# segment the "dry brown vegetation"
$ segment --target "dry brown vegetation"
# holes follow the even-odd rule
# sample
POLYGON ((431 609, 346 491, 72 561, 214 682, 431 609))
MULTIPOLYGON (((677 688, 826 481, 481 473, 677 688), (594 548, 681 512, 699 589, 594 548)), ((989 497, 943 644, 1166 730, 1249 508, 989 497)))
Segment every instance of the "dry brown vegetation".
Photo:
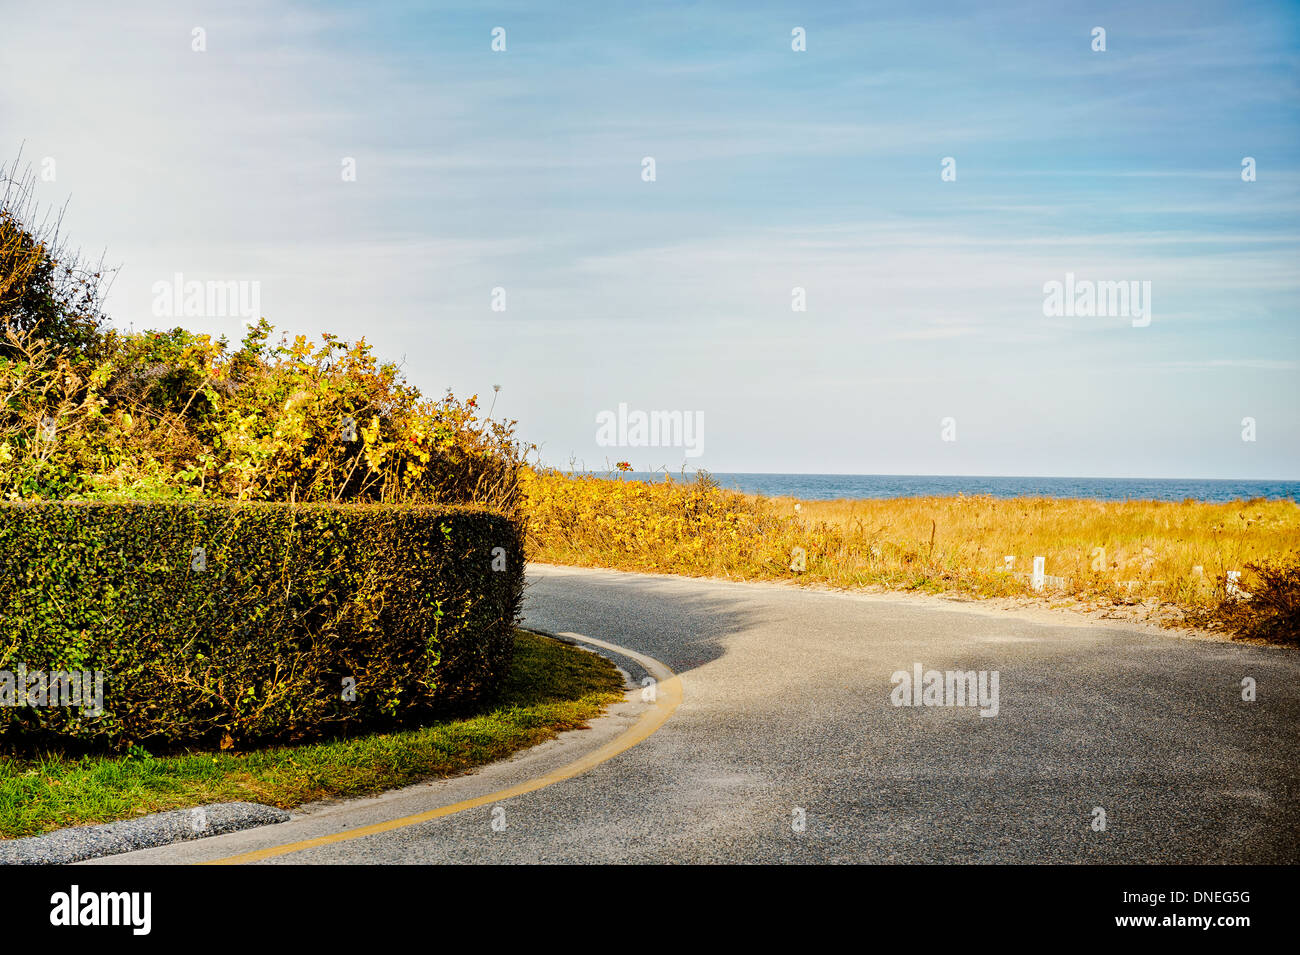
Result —
POLYGON ((978 496, 974 497, 799 502, 776 498, 767 505, 795 516, 809 531, 824 525, 841 538, 834 567, 825 568, 833 582, 850 582, 865 571, 891 576, 921 567, 943 578, 964 580, 974 588, 997 592, 1025 591, 1034 556, 1045 557, 1045 574, 1066 580, 1048 582, 1047 589, 1121 599, 1150 598, 1186 607, 1207 605, 1223 593, 1227 571, 1242 571, 1242 588, 1251 586, 1249 564, 1300 550, 1300 505, 1290 501, 1262 500, 1229 503, 1136 501, 1119 502, 978 496), (1005 573, 1006 556, 1014 556, 1013 573, 1005 573))
POLYGON ((644 483, 541 472, 525 480, 531 559, 560 563, 749 580, 784 579, 846 588, 879 587, 987 597, 1036 596, 1051 599, 1070 597, 1094 606, 1143 607, 1167 624, 1194 617, 1204 625, 1219 608, 1240 609, 1250 591, 1264 583, 1257 568, 1266 563, 1294 565, 1300 552, 1300 506, 1289 500, 1256 500, 1225 503, 1136 501, 1118 502, 977 496, 821 501, 764 498, 720 489, 707 480, 644 483), (1031 577, 1034 557, 1044 557, 1046 580, 1036 594, 1031 577), (1240 572, 1240 594, 1232 594, 1228 572, 1240 572))

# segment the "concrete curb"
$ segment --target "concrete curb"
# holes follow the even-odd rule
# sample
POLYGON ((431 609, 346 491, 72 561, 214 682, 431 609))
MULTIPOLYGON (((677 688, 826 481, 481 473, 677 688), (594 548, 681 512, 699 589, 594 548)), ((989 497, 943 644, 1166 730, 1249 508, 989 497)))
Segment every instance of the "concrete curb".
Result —
POLYGON ((0 864, 17 865, 60 865, 213 836, 290 820, 290 814, 284 810, 249 802, 227 802, 152 814, 138 818, 97 825, 68 828, 42 835, 0 842, 0 864))

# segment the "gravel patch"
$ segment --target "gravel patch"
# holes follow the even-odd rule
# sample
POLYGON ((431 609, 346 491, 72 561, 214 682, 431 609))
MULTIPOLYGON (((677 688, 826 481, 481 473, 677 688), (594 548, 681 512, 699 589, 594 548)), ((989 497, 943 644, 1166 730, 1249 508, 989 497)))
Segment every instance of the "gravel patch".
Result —
POLYGON ((249 802, 228 802, 153 814, 138 818, 98 825, 69 828, 42 835, 0 842, 0 864, 63 864, 208 837, 289 820, 290 814, 284 810, 249 802))

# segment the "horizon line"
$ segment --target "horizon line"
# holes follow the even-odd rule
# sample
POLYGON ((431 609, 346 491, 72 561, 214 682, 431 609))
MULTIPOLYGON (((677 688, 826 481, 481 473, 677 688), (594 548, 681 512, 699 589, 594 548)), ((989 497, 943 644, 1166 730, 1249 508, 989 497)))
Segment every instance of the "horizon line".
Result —
MULTIPOLYGON (((944 473, 864 472, 735 471, 715 470, 705 468, 693 468, 693 472, 703 471, 712 475, 738 475, 816 477, 856 477, 977 478, 1014 478, 1068 480, 1137 481, 1194 481, 1232 483, 1258 483, 1271 482, 1300 483, 1300 477, 1289 478, 1279 477, 1250 478, 1244 477, 1218 478, 1185 476, 1181 477, 1127 477, 1084 475, 944 473)), ((661 474, 675 474, 683 472, 663 469, 645 470, 635 469, 629 472, 617 472, 610 469, 568 469, 566 473, 598 474, 603 473, 661 474)), ((566 469, 552 468, 561 471, 566 469)))

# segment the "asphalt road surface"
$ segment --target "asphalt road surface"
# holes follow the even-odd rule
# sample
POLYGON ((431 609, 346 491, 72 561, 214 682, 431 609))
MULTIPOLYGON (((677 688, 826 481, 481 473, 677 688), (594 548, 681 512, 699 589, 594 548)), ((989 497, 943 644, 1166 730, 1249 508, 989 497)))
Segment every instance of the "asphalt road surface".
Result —
MULTIPOLYGON (((531 568, 525 624, 544 630, 588 635, 653 657, 679 674, 682 702, 657 732, 585 772, 511 798, 492 799, 493 792, 552 771, 624 734, 648 708, 638 693, 595 726, 469 776, 297 814, 291 822, 106 859, 101 862, 193 862, 271 849, 265 863, 726 862, 897 862, 1296 863, 1300 853, 1300 653, 1186 638, 1131 627, 995 612, 976 604, 824 593, 777 585, 752 585, 540 566, 531 568), (894 705, 913 699, 893 674, 921 670, 986 673, 983 705, 894 705), (408 816, 476 797, 481 805, 412 824, 408 816), (350 839, 338 835, 393 820, 394 828, 350 839), (1255 680, 1255 701, 1243 700, 1243 679, 1255 680), (996 716, 992 704, 993 672, 997 673, 996 716)), ((620 658, 619 662, 639 684, 645 668, 620 658)))

